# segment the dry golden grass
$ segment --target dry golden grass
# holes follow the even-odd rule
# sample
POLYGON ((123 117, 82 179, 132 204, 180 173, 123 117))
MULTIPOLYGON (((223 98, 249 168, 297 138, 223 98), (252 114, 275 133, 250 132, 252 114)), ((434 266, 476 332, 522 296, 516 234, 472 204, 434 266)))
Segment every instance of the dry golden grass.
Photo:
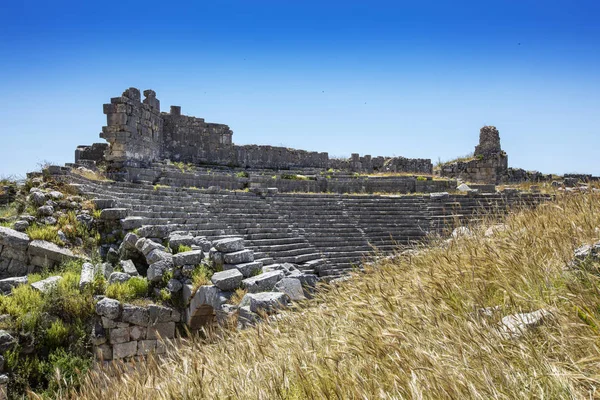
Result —
POLYGON ((95 171, 87 169, 83 169, 75 168, 70 171, 74 174, 75 174, 92 181, 107 182, 112 182, 112 180, 108 179, 104 173, 100 171, 95 171))
POLYGON ((600 297, 598 276, 564 270, 564 266, 580 244, 596 241, 600 236, 600 196, 591 193, 561 197, 532 211, 523 211, 506 219, 508 230, 486 239, 481 227, 473 237, 459 238, 444 246, 441 240, 427 251, 386 261, 347 282, 322 292, 307 308, 286 312, 283 319, 239 333, 219 333, 225 338, 186 341, 158 362, 152 360, 137 365, 134 372, 111 376, 99 371, 88 376, 80 393, 70 396, 79 399, 192 399, 208 398, 255 399, 584 399, 600 397, 596 389, 600 384, 600 297), (497 332, 497 323, 503 315, 540 309, 555 309, 556 320, 516 340, 506 339, 497 332), (477 316, 476 309, 499 306, 499 314, 487 321, 477 316))

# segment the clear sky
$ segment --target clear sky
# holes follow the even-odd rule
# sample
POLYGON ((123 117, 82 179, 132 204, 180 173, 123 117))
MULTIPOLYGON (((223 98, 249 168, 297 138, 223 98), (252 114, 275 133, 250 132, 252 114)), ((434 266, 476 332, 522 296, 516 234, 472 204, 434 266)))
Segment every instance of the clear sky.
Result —
POLYGON ((75 146, 104 141, 97 136, 105 122, 101 106, 130 86, 155 90, 165 112, 172 105, 181 105, 183 113, 230 125, 235 144, 270 144, 328 152, 333 156, 348 156, 352 153, 425 158, 445 160, 474 151, 481 125, 497 125, 511 166, 551 173, 580 172, 600 174, 600 2, 596 0, 341 1, 281 0, 165 2, 25 1, 3 2, 0 12, 0 176, 22 175, 44 161, 59 163, 72 162, 75 146))

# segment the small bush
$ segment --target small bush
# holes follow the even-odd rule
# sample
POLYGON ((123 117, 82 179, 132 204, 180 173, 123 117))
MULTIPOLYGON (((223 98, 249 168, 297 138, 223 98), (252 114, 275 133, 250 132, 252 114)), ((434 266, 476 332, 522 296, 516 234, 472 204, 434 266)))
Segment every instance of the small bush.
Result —
POLYGON ((417 181, 427 181, 427 178, 423 176, 419 176, 415 179, 417 179, 417 181))
POLYGON ((51 347, 54 348, 58 347, 64 344, 67 338, 69 333, 69 329, 64 325, 63 321, 59 319, 53 322, 50 327, 46 331, 46 344, 51 347))
POLYGON ((64 242, 59 238, 58 233, 58 227, 50 225, 43 225, 33 224, 27 228, 26 232, 29 237, 33 240, 43 240, 51 242, 60 246, 64 246, 64 242))
POLYGON ((203 264, 199 264, 194 270, 192 274, 192 281, 193 291, 197 290, 200 286, 207 285, 211 283, 210 279, 213 275, 213 271, 207 266, 203 264))
POLYGON ((240 171, 240 172, 235 173, 236 177, 241 178, 249 178, 249 173, 245 171, 240 171))
POLYGON ((192 251, 192 249, 191 247, 186 245, 180 244, 176 250, 176 253, 174 254, 185 252, 192 251))
POLYGON ((91 367, 92 363, 91 359, 82 357, 68 352, 61 348, 56 350, 49 355, 48 360, 47 367, 48 388, 45 393, 48 394, 57 394, 62 390, 73 389, 77 389, 85 377, 87 370, 91 367))
POLYGON ((106 296, 121 301, 130 301, 134 299, 145 297, 148 295, 149 288, 149 284, 146 279, 139 277, 134 277, 123 283, 114 283, 107 286, 106 291, 106 296))

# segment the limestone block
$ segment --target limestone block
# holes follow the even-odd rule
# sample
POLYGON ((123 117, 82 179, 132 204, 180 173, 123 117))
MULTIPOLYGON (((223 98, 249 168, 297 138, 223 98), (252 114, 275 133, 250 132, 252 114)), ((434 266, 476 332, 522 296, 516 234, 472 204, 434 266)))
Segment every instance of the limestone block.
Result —
POLYGON ((305 298, 303 290, 302 285, 299 279, 286 277, 276 283, 275 288, 276 291, 284 293, 293 301, 299 301, 307 299, 305 298))
POLYGON ((60 247, 50 242, 39 240, 35 240, 30 243, 28 250, 29 255, 31 258, 31 264, 42 267, 46 266, 46 262, 52 264, 57 264, 65 260, 80 258, 73 254, 70 250, 60 247), (39 263, 40 260, 44 260, 44 263, 39 263), (36 263, 33 262, 35 258, 36 263))
POLYGON ((43 293, 45 293, 57 287, 58 282, 63 279, 62 276, 52 276, 45 279, 31 284, 31 287, 43 293))
POLYGON ((26 276, 22 276, 20 277, 12 277, 0 280, 0 290, 3 294, 7 294, 11 292, 13 288, 28 283, 28 277, 26 276))
POLYGON ((146 355, 156 350, 157 342, 157 340, 140 340, 138 343, 137 355, 146 355))
POLYGON ((161 306, 156 304, 152 304, 148 306, 149 320, 151 324, 166 322, 170 322, 171 320, 172 309, 168 307, 161 306))
POLYGON ((259 261, 253 261, 253 262, 238 264, 224 264, 223 267, 224 270, 236 269, 246 278, 250 277, 258 273, 263 267, 263 263, 259 261))
POLYGON ((278 281, 284 278, 285 275, 283 271, 271 271, 263 274, 248 278, 243 280, 243 286, 247 289, 249 293, 253 293, 269 291, 273 290, 273 289, 278 281))
POLYGON ((121 262, 120 260, 120 265, 124 272, 130 276, 139 276, 139 274, 132 260, 123 260, 121 262))
POLYGON ((241 238, 227 238, 215 241, 213 244, 216 250, 225 253, 230 253, 240 251, 244 249, 244 240, 241 238))
POLYGON ((30 240, 29 236, 24 233, 19 232, 12 229, 0 226, 0 245, 26 251, 30 240))
POLYGON ((130 339, 130 329, 131 328, 128 327, 124 328, 117 328, 109 329, 109 340, 112 345, 116 344, 128 342, 130 339))
POLYGON ((243 277, 242 273, 235 269, 228 270, 214 273, 211 278, 211 282, 219 289, 225 291, 232 291, 239 287, 242 283, 243 277))
POLYGON ((113 345, 113 359, 120 359, 133 356, 137 354, 137 347, 138 341, 132 341, 130 342, 122 343, 113 345))
POLYGON ((112 351, 112 346, 105 344, 103 344, 96 347, 95 348, 95 355, 97 360, 108 361, 112 360, 113 356, 112 351))
POLYGON ((117 328, 117 322, 113 320, 103 316, 102 318, 101 316, 101 320, 103 328, 108 329, 117 328))
POLYGON ((235 252, 229 253, 224 254, 224 263, 229 264, 238 264, 250 262, 254 261, 254 254, 252 250, 243 250, 235 252))
POLYGON ((157 323, 148 327, 147 335, 147 339, 170 339, 174 338, 175 334, 175 322, 163 322, 161 323, 157 323))
POLYGON ((172 263, 166 260, 162 260, 157 262, 150 265, 147 272, 147 279, 153 282, 157 282, 161 280, 164 274, 172 267, 172 263))
POLYGON ((275 292, 263 292, 259 293, 249 293, 245 295, 240 304, 240 308, 249 306, 251 312, 257 313, 262 312, 271 313, 278 309, 286 307, 288 301, 288 297, 285 293, 275 292))
POLYGON ((116 283, 123 283, 128 281, 132 277, 128 274, 123 272, 113 272, 109 277, 108 282, 109 284, 116 283))
POLYGON ((121 312, 121 306, 119 301, 113 299, 105 298, 97 302, 95 309, 97 314, 112 320, 116 319, 120 316, 121 312))
POLYGON ((104 209, 102 210, 100 215, 100 219, 110 221, 119 220, 127 217, 129 212, 129 210, 125 208, 107 208, 109 209, 104 209))
POLYGON ((179 253, 173 256, 173 262, 174 266, 193 265, 200 264, 204 257, 203 250, 194 250, 190 251, 179 253))
POLYGON ((123 305, 122 314, 121 320, 136 325, 144 326, 148 326, 149 322, 149 314, 148 309, 144 307, 136 306, 129 304, 123 305))
POLYGON ((130 336, 132 340, 136 340, 137 341, 146 339, 147 329, 146 327, 138 326, 132 326, 130 329, 130 336))
POLYGON ((95 271, 94 265, 90 263, 84 263, 82 266, 82 270, 81 272, 79 286, 80 290, 84 290, 85 288, 93 283, 95 271))

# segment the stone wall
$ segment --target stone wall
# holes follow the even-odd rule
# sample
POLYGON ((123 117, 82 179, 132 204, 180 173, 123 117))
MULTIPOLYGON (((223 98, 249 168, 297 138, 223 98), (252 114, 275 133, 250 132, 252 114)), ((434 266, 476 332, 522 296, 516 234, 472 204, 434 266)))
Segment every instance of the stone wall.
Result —
POLYGON ((141 101, 139 89, 129 88, 120 97, 112 98, 111 103, 104 105, 104 112, 107 116, 107 126, 103 127, 100 136, 110 144, 105 156, 106 160, 117 165, 135 164, 142 164, 158 160, 162 158, 163 126, 163 119, 160 114, 160 104, 154 91, 150 90, 144 91, 145 100, 141 101))
POLYGON ((130 304, 122 304, 116 300, 105 297, 96 304, 97 321, 92 334, 92 342, 95 347, 96 359, 107 361, 145 355, 152 353, 161 354, 166 351, 165 340, 174 339, 176 332, 176 324, 181 322, 181 313, 175 309, 154 304, 143 306, 138 306, 130 304))
POLYGON ((104 143, 95 143, 90 146, 86 145, 81 145, 76 148, 75 153, 75 164, 83 160, 88 160, 93 161, 97 163, 104 161, 104 155, 108 148, 108 144, 104 143))
POLYGON ((492 126, 485 126, 480 129, 480 141, 475 150, 473 159, 468 161, 460 161, 443 165, 439 172, 441 176, 454 178, 476 183, 492 183, 497 184, 501 183, 507 174, 508 166, 508 158, 505 152, 501 150, 499 133, 496 127, 492 126))
MULTIPOLYGON (((401 157, 372 157, 368 155, 360 157, 356 153, 348 160, 331 160, 326 152, 315 152, 281 147, 250 145, 238 146, 233 144, 232 139, 233 131, 226 125, 205 122, 202 118, 182 115, 180 106, 172 106, 169 113, 160 113, 160 103, 153 90, 144 91, 145 100, 141 101, 140 91, 135 88, 128 88, 120 97, 112 98, 111 103, 104 105, 104 112, 107 116, 107 125, 103 127, 100 137, 105 139, 109 144, 104 156, 114 169, 126 166, 145 166, 153 162, 166 159, 186 163, 223 165, 248 168, 286 169, 311 167, 316 168, 330 168, 369 172, 378 171, 432 173, 431 159, 409 159, 401 157)), ((77 162, 83 160, 99 160, 97 145, 77 147, 75 158, 77 162)))
POLYGON ((48 267, 52 268, 67 259, 73 259, 78 258, 70 250, 62 248, 50 242, 39 240, 31 240, 28 235, 11 229, 0 226, 0 279, 10 277, 20 276, 35 272, 48 267))

